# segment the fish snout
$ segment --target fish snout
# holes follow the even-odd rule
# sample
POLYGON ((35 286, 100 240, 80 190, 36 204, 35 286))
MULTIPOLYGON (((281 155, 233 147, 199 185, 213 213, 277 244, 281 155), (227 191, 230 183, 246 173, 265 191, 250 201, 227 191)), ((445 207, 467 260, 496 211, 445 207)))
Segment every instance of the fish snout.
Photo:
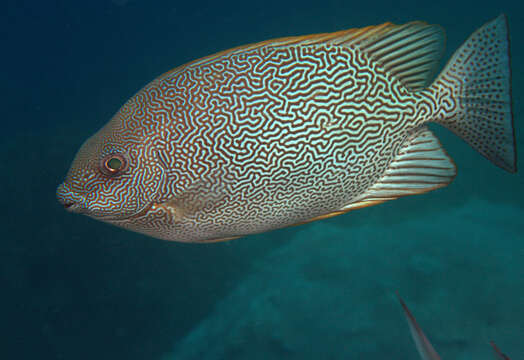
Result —
POLYGON ((69 188, 64 182, 58 186, 56 193, 57 199, 59 203, 63 205, 64 209, 69 212, 80 213, 85 212, 84 198, 80 195, 73 192, 69 188))

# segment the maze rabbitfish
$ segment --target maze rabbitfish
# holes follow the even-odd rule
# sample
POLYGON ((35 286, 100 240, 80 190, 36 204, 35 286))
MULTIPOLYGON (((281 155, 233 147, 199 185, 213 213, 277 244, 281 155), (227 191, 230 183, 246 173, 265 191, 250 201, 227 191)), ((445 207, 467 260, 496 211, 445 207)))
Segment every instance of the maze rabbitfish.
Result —
POLYGON ((106 125, 84 143, 78 152, 64 181, 57 189, 58 198, 67 210, 158 238, 186 242, 220 241, 324 218, 408 195, 424 193, 449 184, 457 173, 453 162, 426 125, 431 122, 441 124, 465 140, 481 154, 503 169, 515 173, 516 167, 511 101, 508 31, 506 17, 502 15, 478 29, 457 51, 433 82, 445 39, 441 27, 418 22, 396 25, 390 23, 330 33, 276 39, 230 49, 181 66, 158 77, 129 99, 106 125))

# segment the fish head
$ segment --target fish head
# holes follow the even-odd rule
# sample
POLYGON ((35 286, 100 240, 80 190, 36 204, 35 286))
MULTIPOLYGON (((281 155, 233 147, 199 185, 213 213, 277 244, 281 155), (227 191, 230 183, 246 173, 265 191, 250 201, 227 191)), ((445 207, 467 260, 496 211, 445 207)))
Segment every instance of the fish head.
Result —
POLYGON ((138 132, 122 125, 127 122, 115 118, 97 133, 85 141, 78 151, 72 163, 63 183, 58 186, 56 194, 59 202, 64 206, 67 211, 84 214, 100 220, 122 226, 128 220, 142 216, 148 212, 159 195, 159 191, 166 175, 158 158, 154 142, 138 132))

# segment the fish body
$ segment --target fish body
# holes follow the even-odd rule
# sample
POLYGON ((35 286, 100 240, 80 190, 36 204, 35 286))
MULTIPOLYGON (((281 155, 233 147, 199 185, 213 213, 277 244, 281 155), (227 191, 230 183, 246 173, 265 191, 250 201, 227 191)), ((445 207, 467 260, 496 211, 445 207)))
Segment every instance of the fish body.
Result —
POLYGON ((447 185, 455 177, 456 167, 425 124, 432 122, 442 124, 463 138, 487 158, 508 171, 516 171, 509 82, 509 62, 506 18, 502 15, 477 31, 457 52, 434 82, 430 83, 443 50, 444 36, 440 27, 417 22, 400 25, 386 24, 334 33, 277 39, 224 51, 179 67, 157 78, 132 97, 99 132, 86 141, 79 151, 64 182, 57 189, 58 200, 69 210, 158 238, 186 242, 219 241, 320 219, 407 195, 422 193, 447 185))

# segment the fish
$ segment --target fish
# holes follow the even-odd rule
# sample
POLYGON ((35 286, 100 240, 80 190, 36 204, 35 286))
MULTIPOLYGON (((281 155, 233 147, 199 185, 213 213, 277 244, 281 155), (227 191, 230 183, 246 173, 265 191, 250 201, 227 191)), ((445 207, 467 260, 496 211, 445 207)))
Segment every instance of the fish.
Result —
POLYGON ((425 193, 448 185, 456 176, 456 166, 427 124, 438 123, 453 132, 498 167, 512 173, 517 171, 511 93, 511 76, 507 17, 500 15, 474 32, 454 54, 437 76, 439 61, 444 51, 445 36, 442 27, 418 21, 397 25, 390 23, 329 33, 280 38, 232 48, 185 64, 159 76, 131 97, 102 128, 83 143, 55 194, 66 210, 159 239, 199 243, 222 241, 322 219, 405 196, 425 193))
MULTIPOLYGON (((403 309, 404 314, 408 322, 409 327, 411 335, 421 359, 424 360, 441 360, 440 356, 439 356, 419 325, 409 309, 403 300, 397 292, 397 297, 403 309)), ((490 344, 494 350, 495 358, 499 360, 511 360, 508 356, 501 352, 497 345, 492 341, 490 341, 490 344)))
POLYGON ((498 347, 494 342, 495 341, 490 341, 490 345, 492 346, 495 356, 496 359, 499 360, 510 360, 509 356, 501 352, 501 351, 498 347))

